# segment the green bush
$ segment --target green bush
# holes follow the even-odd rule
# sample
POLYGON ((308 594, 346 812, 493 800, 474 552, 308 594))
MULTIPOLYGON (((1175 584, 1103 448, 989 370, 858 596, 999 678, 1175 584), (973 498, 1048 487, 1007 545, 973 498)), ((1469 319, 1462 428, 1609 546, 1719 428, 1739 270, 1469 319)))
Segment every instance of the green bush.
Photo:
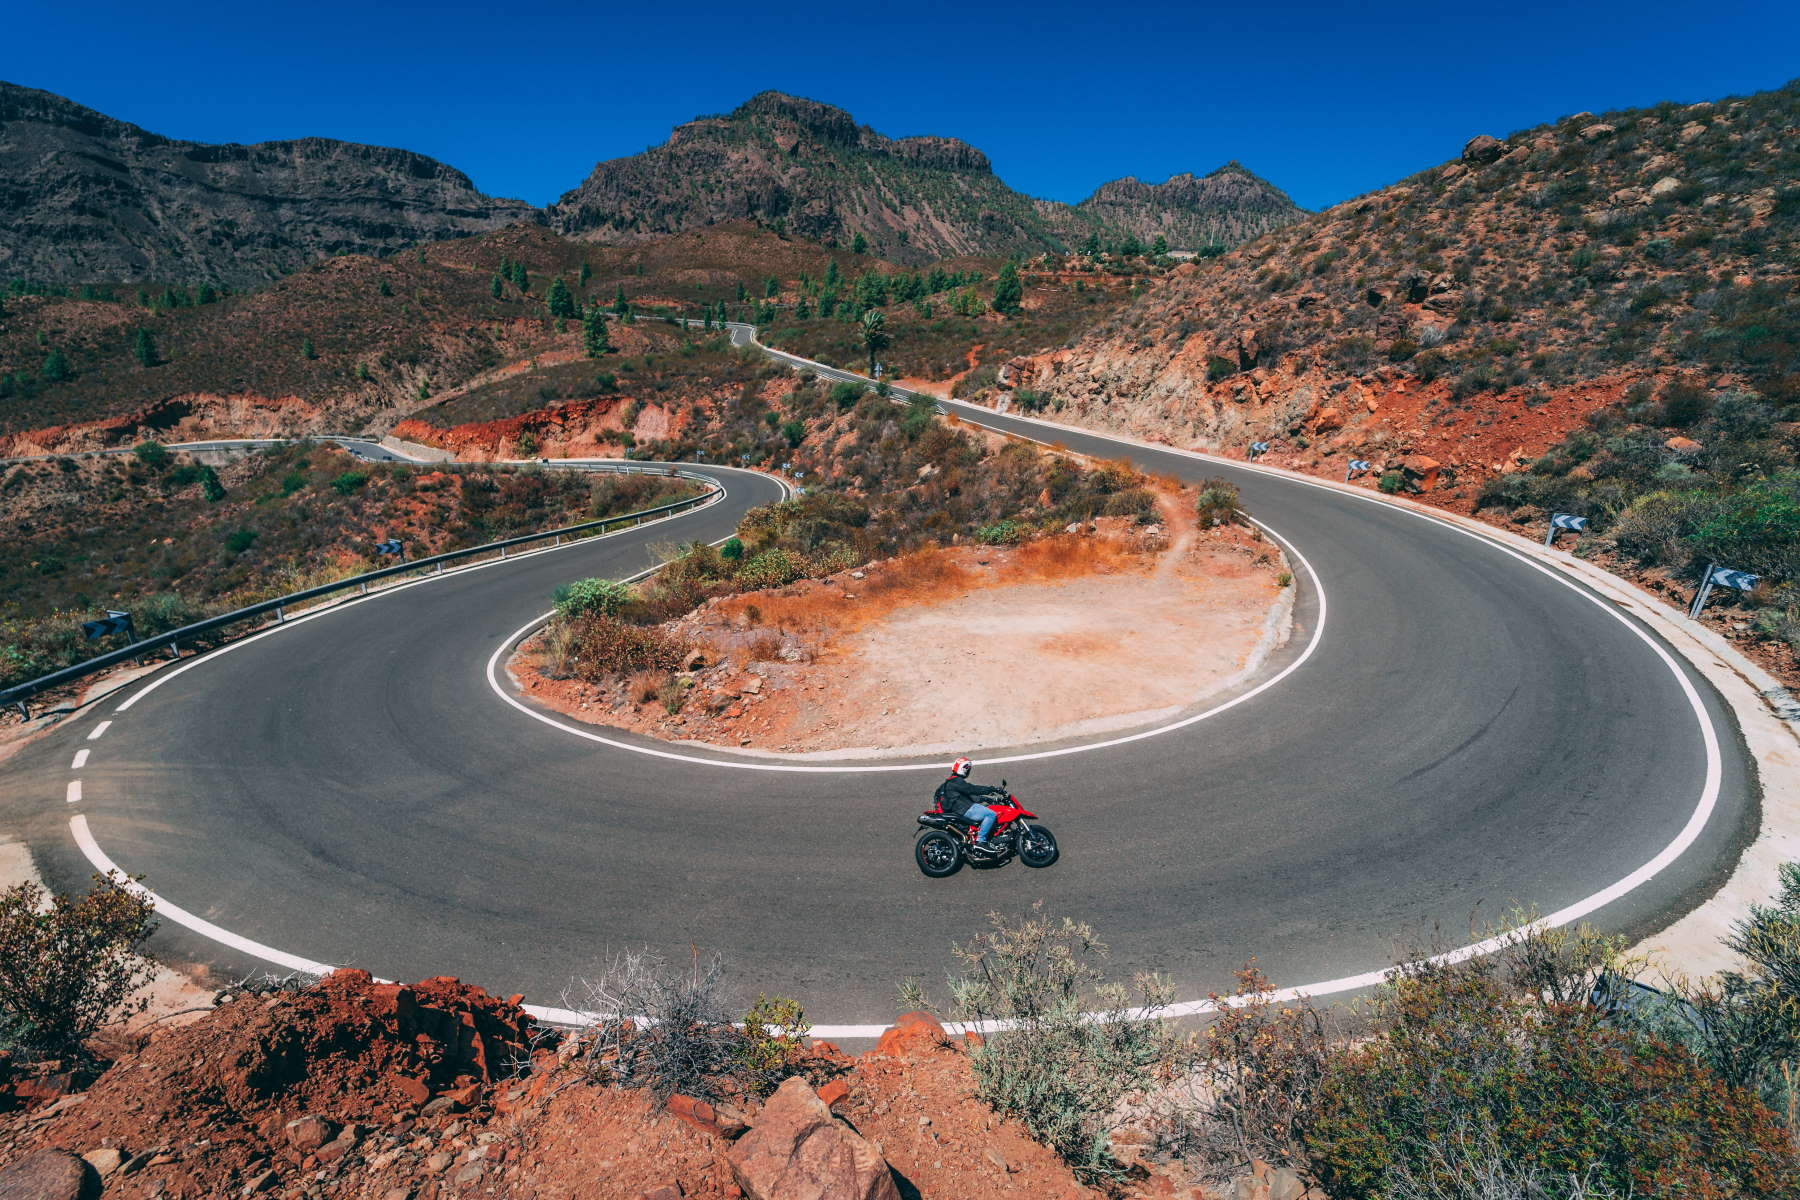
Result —
POLYGON ((747 590, 757 590, 783 586, 801 577, 806 570, 806 563, 797 553, 783 547, 775 547, 763 551, 741 562, 736 572, 737 582, 747 590))
POLYGON ((1099 966, 1107 951, 1089 926, 1044 915, 1040 901, 1025 918, 990 917, 992 928, 954 950, 964 973, 949 982, 959 1019, 1006 1023, 971 1054, 977 1097, 1002 1115, 1018 1119, 1069 1163, 1079 1177, 1090 1182, 1119 1181, 1124 1175, 1111 1150, 1111 1135, 1123 1122, 1120 1105, 1128 1094, 1146 1091, 1173 1072, 1182 1057, 1181 1043, 1158 1015, 1170 1000, 1168 987, 1154 976, 1138 976, 1132 989, 1107 980, 1099 966))
POLYGON ((141 893, 128 892, 110 877, 95 875, 91 890, 79 898, 66 894, 47 895, 34 882, 16 884, 0 894, 0 1046, 25 1058, 85 1058, 84 1043, 106 1023, 142 1012, 150 1001, 138 993, 156 972, 155 964, 136 951, 154 928, 153 907, 141 893))
POLYGON ((152 440, 146 440, 138 444, 133 451, 134 457, 148 469, 159 472, 167 468, 172 457, 168 449, 159 442, 152 440))
POLYGON ((351 495, 365 486, 368 480, 368 476, 365 472, 353 470, 344 472, 336 477, 331 482, 332 488, 340 495, 351 495))
POLYGON ((724 560, 734 562, 741 559, 744 553, 744 545, 742 540, 735 535, 726 539, 719 549, 720 557, 724 560))
POLYGON ((629 586, 617 581, 601 578, 586 578, 559 586, 554 593, 554 605, 556 613, 565 619, 589 614, 618 615, 632 599, 629 586))
POLYGON ((1606 1024, 1602 1012, 1586 1003, 1585 988, 1613 949, 1604 939, 1588 938, 1522 958, 1488 955, 1453 964, 1423 962, 1395 970, 1372 1004, 1378 1035, 1337 1058, 1326 1075, 1308 1144, 1316 1174, 1333 1196, 1466 1196, 1481 1173, 1502 1169, 1527 1179, 1585 1183, 1588 1196, 1793 1196, 1794 1154, 1772 1116, 1751 1093, 1723 1082, 1685 1049, 1606 1024))
POLYGON ((1232 523, 1237 519, 1240 502, 1240 494, 1236 485, 1221 477, 1214 477, 1204 480, 1196 500, 1196 510, 1202 528, 1232 523))
POLYGON ((1006 545, 1015 544, 1026 539, 1029 535, 1029 528, 1011 518, 982 527, 976 531, 976 538, 987 545, 1006 545))
POLYGON ((783 997, 768 997, 760 994, 743 1016, 743 1040, 734 1051, 737 1062, 734 1074, 746 1082, 756 1094, 768 1094, 784 1079, 799 1072, 809 1053, 807 1038, 811 1027, 799 1002, 783 997))
POLYGON ((1398 470, 1390 470, 1385 472, 1378 478, 1377 485, 1380 491, 1390 495, 1399 493, 1405 489, 1406 483, 1404 474, 1398 470))
POLYGON ((862 385, 848 381, 840 381, 833 384, 828 393, 828 399, 840 411, 848 411, 856 406, 866 391, 862 385))

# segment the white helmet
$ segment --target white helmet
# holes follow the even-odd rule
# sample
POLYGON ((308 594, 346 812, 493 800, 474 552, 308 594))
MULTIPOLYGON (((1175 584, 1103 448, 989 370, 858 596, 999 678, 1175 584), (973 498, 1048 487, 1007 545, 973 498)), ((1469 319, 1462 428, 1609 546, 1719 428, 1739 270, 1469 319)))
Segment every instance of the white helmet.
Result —
POLYGON ((958 757, 950 766, 950 772, 953 777, 967 778, 973 766, 972 760, 966 757, 958 757))

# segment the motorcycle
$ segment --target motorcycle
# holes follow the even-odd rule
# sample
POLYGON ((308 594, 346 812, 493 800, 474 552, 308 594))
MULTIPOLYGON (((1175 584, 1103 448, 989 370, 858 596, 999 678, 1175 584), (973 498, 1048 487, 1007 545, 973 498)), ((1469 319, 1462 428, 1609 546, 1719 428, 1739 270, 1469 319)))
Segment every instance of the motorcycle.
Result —
MULTIPOLYGON (((942 811, 941 805, 917 817, 918 832, 915 839, 915 861, 927 877, 942 878, 953 874, 966 863, 975 866, 999 866, 1017 857, 1031 868, 1045 868, 1056 862, 1060 854, 1054 835, 1042 824, 1032 824, 1037 815, 1024 808, 1009 792, 1004 802, 988 802, 998 818, 984 848, 978 848, 975 839, 979 822, 942 811)), ((1005 790, 1008 784, 1003 780, 1000 789, 1005 790)))

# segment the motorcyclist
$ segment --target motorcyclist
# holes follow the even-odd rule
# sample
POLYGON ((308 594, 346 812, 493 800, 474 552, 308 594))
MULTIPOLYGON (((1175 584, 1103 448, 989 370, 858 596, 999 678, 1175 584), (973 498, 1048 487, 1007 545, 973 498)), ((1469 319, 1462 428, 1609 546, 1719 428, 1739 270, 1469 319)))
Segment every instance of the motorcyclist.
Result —
POLYGON ((989 837, 998 819, 998 814, 984 800, 1004 800, 1006 795, 1003 789, 974 784, 968 780, 973 764, 968 757, 959 757, 951 764, 949 777, 938 786, 934 798, 942 811, 977 822, 976 847, 984 852, 990 852, 989 837))

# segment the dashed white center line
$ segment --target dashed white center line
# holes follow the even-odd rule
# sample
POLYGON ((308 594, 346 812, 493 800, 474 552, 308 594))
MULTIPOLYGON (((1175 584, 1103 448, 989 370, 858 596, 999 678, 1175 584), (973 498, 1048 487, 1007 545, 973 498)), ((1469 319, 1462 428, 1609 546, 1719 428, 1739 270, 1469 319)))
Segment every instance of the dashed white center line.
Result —
POLYGON ((77 751, 72 761, 70 770, 78 770, 84 767, 91 753, 89 749, 84 748, 77 751))
POLYGON ((82 798, 82 784, 80 780, 73 780, 68 783, 66 801, 71 804, 79 802, 82 798))
POLYGON ((91 741, 99 738, 106 732, 112 723, 111 719, 100 723, 87 735, 87 740, 91 741))

